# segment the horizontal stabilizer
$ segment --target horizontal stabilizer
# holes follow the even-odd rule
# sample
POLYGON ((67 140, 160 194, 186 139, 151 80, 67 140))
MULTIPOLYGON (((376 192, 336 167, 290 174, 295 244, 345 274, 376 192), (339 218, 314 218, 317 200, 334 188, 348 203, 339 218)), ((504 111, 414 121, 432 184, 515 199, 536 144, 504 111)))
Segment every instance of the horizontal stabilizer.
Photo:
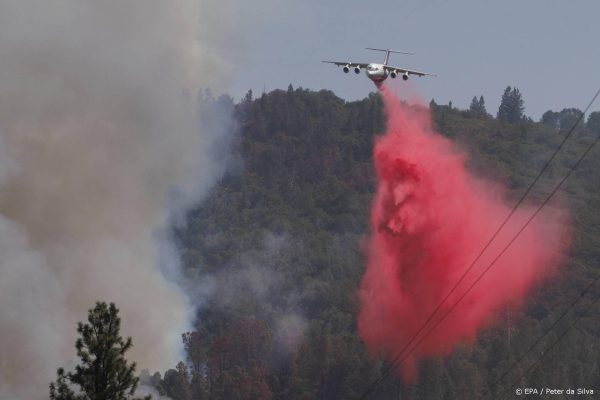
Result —
POLYGON ((371 50, 382 51, 392 53, 403 54, 410 55, 414 55, 414 53, 409 52, 405 52, 393 50, 387 49, 370 48, 366 48, 366 49, 371 50))

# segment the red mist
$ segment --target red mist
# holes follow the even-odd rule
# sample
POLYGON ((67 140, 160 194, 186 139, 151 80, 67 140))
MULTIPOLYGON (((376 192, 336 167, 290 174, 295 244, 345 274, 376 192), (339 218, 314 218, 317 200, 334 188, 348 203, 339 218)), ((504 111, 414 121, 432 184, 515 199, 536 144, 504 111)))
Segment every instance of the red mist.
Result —
MULTIPOLYGON (((477 177, 466 169, 466 154, 448 139, 433 130, 429 109, 402 104, 384 85, 381 89, 387 120, 387 132, 377 139, 374 150, 374 161, 378 180, 377 191, 372 204, 371 219, 372 230, 367 247, 367 265, 359 293, 361 304, 358 325, 360 334, 372 353, 386 356, 390 361, 398 355, 475 259, 510 211, 502 186, 477 177)), ((494 321, 494 317, 504 307, 516 307, 522 304, 527 294, 558 267, 569 244, 568 216, 566 211, 554 206, 547 206, 527 227, 490 270, 449 315, 410 355, 398 369, 407 382, 416 378, 416 361, 424 357, 448 355, 459 342, 472 342, 480 331, 494 321)), ((522 205, 516 212, 460 285, 443 305, 424 332, 436 323, 501 251, 534 211, 533 205, 522 205)))

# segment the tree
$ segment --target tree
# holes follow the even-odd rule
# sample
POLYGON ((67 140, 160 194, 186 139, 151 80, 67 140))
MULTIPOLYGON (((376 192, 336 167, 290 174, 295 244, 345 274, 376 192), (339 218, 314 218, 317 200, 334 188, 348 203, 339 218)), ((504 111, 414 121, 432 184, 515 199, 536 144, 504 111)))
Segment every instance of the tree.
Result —
POLYGON ((202 334, 197 331, 192 332, 187 332, 182 335, 182 339, 184 346, 185 351, 193 369, 193 372, 200 373, 203 364, 205 364, 207 356, 206 355, 206 341, 202 334))
MULTIPOLYGON (((583 112, 576 108, 566 108, 559 112, 547 111, 542 115, 541 122, 555 129, 563 131, 567 131, 573 128, 579 120, 583 121, 583 112)), ((578 129, 582 129, 583 122, 577 126, 578 129)))
POLYGON ((521 94, 518 88, 512 88, 509 86, 505 89, 497 115, 497 118, 502 121, 510 123, 516 123, 521 121, 524 117, 524 102, 521 94))
POLYGON ((502 96, 500 105, 498 110, 497 117, 499 120, 506 121, 508 118, 510 105, 510 96, 512 88, 508 85, 502 96))
POLYGON ((163 379, 160 383, 160 389, 170 398, 174 400, 188 400, 192 399, 192 391, 189 374, 186 366, 183 362, 179 362, 175 369, 171 369, 165 372, 163 379))
POLYGON ((251 89, 249 89, 247 93, 245 95, 242 101, 242 103, 251 103, 253 100, 253 93, 251 89))
MULTIPOLYGON (((133 397, 138 385, 139 378, 134 376, 136 364, 127 362, 124 355, 132 346, 131 338, 124 339, 119 335, 121 319, 117 316, 119 311, 112 302, 109 306, 104 302, 97 302, 95 308, 89 311, 87 324, 79 322, 77 330, 81 337, 76 341, 77 356, 81 359, 81 363, 75 367, 75 372, 66 373, 62 367, 57 370, 57 381, 50 384, 50 400, 140 400, 133 397), (79 387, 76 395, 72 388, 73 384, 79 387)), ((146 396, 143 400, 150 400, 152 396, 146 396)))
POLYGON ((586 124, 589 131, 593 133, 600 134, 600 112, 596 111, 597 112, 592 112, 589 116, 587 120, 587 124, 586 124))
POLYGON ((478 111, 479 104, 478 100, 476 96, 474 96, 470 104, 469 109, 472 112, 477 113, 478 111))
POLYGON ((483 116, 487 115, 487 112, 485 106, 485 102, 483 96, 480 96, 479 99, 475 96, 474 96, 470 105, 469 109, 474 115, 479 116, 483 116))
POLYGON ((208 356, 208 367, 210 394, 210 399, 221 400, 240 400, 261 399, 268 400, 272 398, 272 393, 268 383, 268 365, 272 352, 272 334, 267 324, 255 318, 246 317, 240 320, 232 330, 231 334, 218 337, 212 342, 208 356))
POLYGON ((558 114, 559 129, 562 131, 567 131, 574 128, 576 123, 580 120, 582 121, 578 126, 579 129, 583 123, 584 116, 582 111, 576 108, 566 108, 559 112, 558 114))
POLYGON ((542 115, 541 122, 546 125, 555 129, 559 129, 559 120, 558 113, 550 110, 548 110, 542 115))
MULTIPOLYGON (((376 188, 372 165, 373 143, 387 126, 381 96, 375 93, 359 101, 347 102, 326 91, 318 92, 296 90, 287 94, 284 87, 251 101, 251 117, 238 123, 235 150, 241 167, 227 173, 203 203, 195 206, 178 236, 186 269, 192 275, 206 274, 216 278, 214 290, 225 299, 208 302, 199 315, 201 330, 185 338, 187 354, 186 362, 193 400, 299 399, 358 399, 369 384, 380 377, 390 364, 371 358, 356 330, 356 296, 351 296, 365 272, 360 243, 368 229, 369 205, 376 188), (288 312, 301 314, 307 323, 301 330, 287 319, 288 312), (287 345, 289 328, 301 335, 297 344, 287 345), (283 238, 279 245, 264 239, 264 231, 283 238), (256 320, 252 323, 239 323, 248 318, 256 320)), ((555 305, 569 302, 588 275, 577 265, 592 264, 600 257, 600 238, 592 231, 600 216, 592 207, 574 207, 574 231, 582 238, 569 254, 570 278, 544 286, 527 300, 532 304, 510 319, 519 321, 517 332, 498 309, 494 327, 455 349, 452 355, 419 363, 419 381, 400 385, 403 399, 443 398, 447 400, 469 398, 498 398, 513 383, 503 380, 487 397, 488 388, 534 339, 544 332, 555 305)), ((442 132, 469 151, 472 169, 482 169, 509 183, 512 195, 526 188, 528 177, 537 172, 530 158, 547 153, 561 138, 559 133, 538 123, 499 124, 496 120, 474 118, 458 110, 450 110, 446 103, 432 107, 432 116, 442 132), (522 138, 525 127, 529 137, 522 138)), ((595 308, 564 339, 578 339, 569 346, 557 346, 553 351, 557 362, 540 365, 557 385, 600 385, 597 360, 599 337, 595 308)), ((600 189, 595 180, 600 159, 591 157, 571 178, 584 204, 598 204, 600 189)), ((372 398, 398 398, 397 380, 388 379, 380 385, 372 398)), ((173 372, 166 374, 173 393, 178 383, 186 394, 188 382, 173 364, 173 372)), ((587 145, 590 137, 575 137, 569 146, 574 155, 587 145)), ((593 125, 589 119, 586 129, 591 131, 593 125)))
MULTIPOLYGON (((206 397, 208 392, 208 386, 206 374, 207 351, 208 341, 201 332, 196 331, 192 332, 183 333, 182 338, 186 355, 190 364, 189 379, 187 379, 188 385, 193 399, 201 399, 206 397)), ((181 369, 178 364, 177 370, 181 373, 181 369)), ((176 397, 171 395, 172 398, 176 397)))

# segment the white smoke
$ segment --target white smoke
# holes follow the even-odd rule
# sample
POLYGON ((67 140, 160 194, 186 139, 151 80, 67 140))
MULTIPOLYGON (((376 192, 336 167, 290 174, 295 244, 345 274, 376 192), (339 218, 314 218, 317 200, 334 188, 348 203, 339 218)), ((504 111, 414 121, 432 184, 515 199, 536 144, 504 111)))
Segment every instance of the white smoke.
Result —
MULTIPOLYGON (((34 0, 0 0, 0 399, 34 399, 46 397, 48 384, 55 376, 56 369, 75 360, 76 321, 84 319, 96 300, 115 302, 121 311, 124 335, 132 335, 135 345, 129 356, 142 367, 155 370, 176 364, 181 335, 192 319, 193 309, 179 288, 161 273, 157 232, 166 227, 171 212, 179 212, 202 197, 223 168, 216 151, 223 140, 198 126, 194 102, 183 92, 226 82, 228 54, 217 50, 234 42, 227 30, 228 9, 219 8, 218 18, 211 14, 214 2, 195 3, 191 0, 107 0, 99 1, 57 0, 49 2, 34 0)), ((176 268, 177 262, 172 260, 164 264, 176 268)))
POLYGON ((244 251, 238 249, 235 259, 214 274, 204 274, 200 271, 196 277, 189 276, 189 280, 195 284, 197 303, 204 304, 220 313, 227 314, 232 311, 243 309, 248 314, 268 322, 274 333, 274 342, 280 355, 290 355, 302 344, 309 325, 304 315, 301 303, 310 295, 303 292, 304 287, 298 287, 296 280, 290 273, 295 267, 292 260, 305 252, 302 240, 287 233, 277 234, 265 231, 260 244, 244 251))

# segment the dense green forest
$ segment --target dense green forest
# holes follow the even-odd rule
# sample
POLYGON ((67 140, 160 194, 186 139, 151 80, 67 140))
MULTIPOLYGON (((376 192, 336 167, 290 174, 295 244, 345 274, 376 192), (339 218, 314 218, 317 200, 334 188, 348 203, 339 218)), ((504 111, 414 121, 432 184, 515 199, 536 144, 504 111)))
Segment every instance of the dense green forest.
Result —
MULTIPOLYGON (((182 335, 187 358, 165 373, 143 374, 142 381, 174 399, 357 399, 389 364, 368 354, 355 329, 358 306, 356 292, 365 266, 361 246, 368 232, 369 206, 375 184, 371 156, 373 139, 386 128, 380 96, 374 92, 361 101, 346 102, 331 92, 289 88, 275 91, 253 98, 251 91, 238 105, 226 96, 216 99, 202 92, 200 113, 211 114, 215 106, 229 108, 235 119, 230 167, 206 200, 188 213, 185 225, 174 232, 194 299, 200 305, 196 330, 182 335)), ((600 188, 598 152, 596 148, 566 183, 558 199, 572 209, 573 245, 566 266, 531 295, 521 311, 504 310, 497 316, 495 324, 482 332, 477 341, 459 346, 451 356, 421 361, 418 380, 410 385, 391 375, 368 397, 375 399, 461 399, 500 398, 505 389, 511 399, 515 386, 600 387, 600 324, 597 318, 600 306, 588 307, 600 292, 594 287, 525 360, 498 385, 489 387, 560 315, 594 277, 600 256, 600 188), (524 375, 531 362, 577 318, 581 319, 532 372, 524 375)), ((582 112, 575 109, 547 112, 538 123, 524 116, 526 103, 517 89, 508 87, 502 98, 502 105, 494 117, 487 112, 483 97, 475 97, 468 110, 430 103, 435 127, 469 153, 469 168, 482 176, 504 183, 515 203, 582 112)), ((600 130, 600 113, 593 113, 584 120, 532 194, 532 199, 540 199, 558 182, 600 130)))

